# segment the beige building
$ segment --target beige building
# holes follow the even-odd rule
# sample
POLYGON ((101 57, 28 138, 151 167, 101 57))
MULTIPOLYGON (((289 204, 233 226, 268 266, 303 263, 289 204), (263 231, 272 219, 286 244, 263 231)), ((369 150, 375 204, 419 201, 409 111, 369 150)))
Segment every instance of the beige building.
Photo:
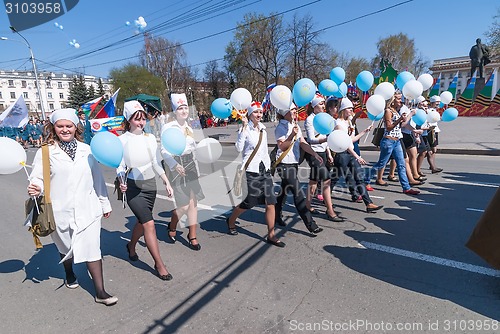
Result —
MULTIPOLYGON (((20 95, 23 95, 26 104, 30 113, 35 114, 41 114, 41 102, 37 92, 35 76, 32 71, 14 71, 0 70, 0 113, 17 100, 20 95)), ((40 91, 46 114, 56 109, 63 108, 68 100, 69 92, 75 75, 68 75, 63 73, 43 72, 39 72, 38 77, 40 84, 40 91)), ((87 87, 94 86, 95 91, 97 91, 99 78, 92 76, 84 76, 84 80, 87 87)), ((112 86, 108 79, 101 79, 106 94, 111 95, 112 86)))

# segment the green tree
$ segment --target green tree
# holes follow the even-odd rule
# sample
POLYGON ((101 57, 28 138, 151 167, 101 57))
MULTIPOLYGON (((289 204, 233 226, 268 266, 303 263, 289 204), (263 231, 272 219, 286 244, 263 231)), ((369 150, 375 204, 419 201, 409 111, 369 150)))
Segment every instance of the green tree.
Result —
POLYGON ((500 16, 500 8, 497 8, 497 12, 495 16, 493 18, 494 20, 488 31, 485 34, 487 38, 487 45, 489 46, 491 55, 496 56, 500 55, 500 20, 499 22, 500 16))
POLYGON ((228 90, 227 79, 225 73, 219 69, 217 61, 213 60, 206 64, 204 71, 205 81, 208 85, 211 95, 214 99, 222 97, 228 96, 229 91, 228 90))
POLYGON ((344 68, 346 73, 346 77, 345 82, 349 83, 350 82, 354 83, 356 80, 357 75, 362 71, 365 70, 371 71, 371 66, 369 61, 364 58, 360 57, 352 57, 348 62, 347 66, 344 68))
POLYGON ((110 76, 116 91, 120 87, 120 92, 117 99, 117 105, 122 105, 125 98, 142 93, 162 97, 163 101, 165 101, 164 97, 165 91, 165 84, 162 78, 154 75, 142 66, 134 64, 128 64, 120 68, 111 69, 110 76))
POLYGON ((388 37, 379 39, 377 45, 378 53, 372 60, 372 70, 378 69, 381 59, 385 59, 389 61, 398 72, 407 70, 414 74, 416 77, 429 67, 429 61, 423 58, 422 54, 417 54, 417 51, 414 40, 409 38, 406 34, 402 33, 395 35, 391 35, 388 37))
POLYGON ((95 89, 93 85, 89 85, 88 89, 87 90, 87 96, 88 100, 91 100, 95 98, 96 96, 95 89))
POLYGON ((83 104, 88 101, 87 88, 85 84, 83 76, 76 77, 76 75, 72 81, 69 93, 68 99, 67 106, 72 108, 77 109, 83 104))

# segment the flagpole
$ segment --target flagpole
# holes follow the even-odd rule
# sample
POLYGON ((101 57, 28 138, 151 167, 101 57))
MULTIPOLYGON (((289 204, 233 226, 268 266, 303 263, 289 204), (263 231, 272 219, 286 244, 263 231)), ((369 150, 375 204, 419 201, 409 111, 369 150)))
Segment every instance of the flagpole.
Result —
POLYGON ((10 26, 10 29, 15 33, 19 35, 24 41, 29 50, 32 64, 35 76, 35 80, 36 84, 41 107, 42 119, 42 120, 46 120, 45 107, 40 88, 40 82, 39 84, 38 74, 35 61, 34 55, 32 51, 32 49, 29 43, 25 37, 21 34, 12 26, 10 26))

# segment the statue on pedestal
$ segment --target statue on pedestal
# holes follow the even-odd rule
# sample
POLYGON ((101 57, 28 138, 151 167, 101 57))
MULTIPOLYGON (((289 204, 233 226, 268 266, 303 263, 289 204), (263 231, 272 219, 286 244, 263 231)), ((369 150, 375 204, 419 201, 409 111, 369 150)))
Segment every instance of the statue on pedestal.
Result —
POLYGON ((481 39, 478 38, 475 45, 470 49, 469 56, 471 60, 471 79, 474 74, 476 68, 479 68, 479 77, 483 79, 483 69, 484 65, 486 65, 491 62, 489 50, 486 46, 481 43, 481 39))

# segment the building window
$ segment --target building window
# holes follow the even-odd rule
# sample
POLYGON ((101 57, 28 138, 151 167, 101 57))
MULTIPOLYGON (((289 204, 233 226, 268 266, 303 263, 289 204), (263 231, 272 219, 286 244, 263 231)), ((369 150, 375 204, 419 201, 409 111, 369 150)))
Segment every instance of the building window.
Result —
POLYGON ((17 98, 16 97, 15 92, 10 92, 10 97, 13 99, 17 98))
POLYGON ((2 97, 2 92, 0 92, 0 100, 2 97))
POLYGON ((23 92, 23 97, 26 99, 28 99, 28 92, 23 92))
POLYGON ((41 110, 41 104, 37 104, 37 109, 40 110, 41 110))
POLYGON ((63 93, 59 93, 59 97, 60 99, 64 99, 64 94, 63 93))
POLYGON ((63 86, 62 82, 58 82, 57 85, 58 88, 63 88, 63 86))
POLYGON ((49 103, 49 109, 53 110, 54 108, 54 104, 53 103, 49 103))
POLYGON ((34 81, 34 87, 37 88, 37 81, 34 81))
POLYGON ((12 80, 8 80, 8 86, 10 87, 14 87, 14 81, 12 80))
POLYGON ((4 104, 0 104, 0 111, 4 111, 5 109, 4 104))
POLYGON ((457 83, 457 87, 459 87, 463 84, 460 82, 459 82, 457 83))
POLYGON ((52 88, 52 84, 51 81, 46 81, 46 87, 48 88, 52 88))
POLYGON ((21 86, 22 88, 26 88, 27 86, 27 85, 26 81, 22 80, 24 81, 21 81, 21 86))
POLYGON ((444 82, 441 82, 440 84, 440 88, 444 88, 444 82))
POLYGON ((53 98, 52 93, 53 92, 48 92, 47 95, 49 99, 52 99, 53 98))

